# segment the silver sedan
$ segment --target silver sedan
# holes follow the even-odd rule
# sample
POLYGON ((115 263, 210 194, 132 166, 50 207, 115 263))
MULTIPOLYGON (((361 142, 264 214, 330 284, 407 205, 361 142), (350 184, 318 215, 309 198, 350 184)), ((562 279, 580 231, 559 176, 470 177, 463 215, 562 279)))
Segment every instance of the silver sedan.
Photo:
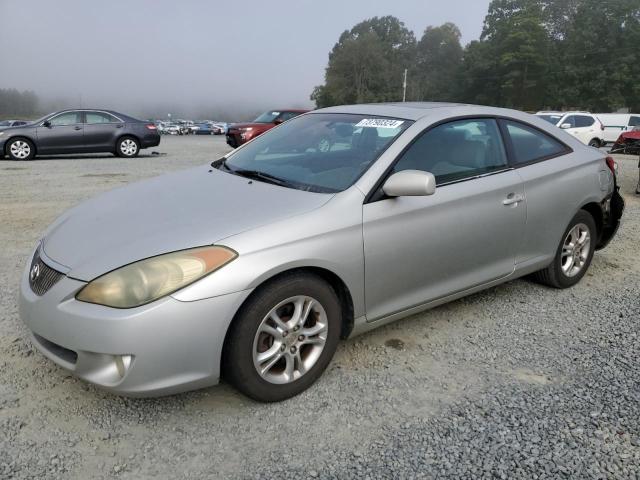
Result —
POLYGON ((339 341, 403 317, 528 274, 550 287, 567 288, 577 284, 587 271, 595 251, 606 246, 616 232, 624 206, 616 184, 614 162, 539 118, 516 111, 467 105, 406 103, 336 107, 314 111, 286 122, 209 165, 161 176, 103 194, 64 213, 43 235, 21 280, 20 315, 31 331, 35 346, 48 358, 86 380, 118 394, 142 396, 168 394, 217 384, 221 375, 247 395, 262 401, 277 401, 296 395, 316 381, 330 362, 339 341))

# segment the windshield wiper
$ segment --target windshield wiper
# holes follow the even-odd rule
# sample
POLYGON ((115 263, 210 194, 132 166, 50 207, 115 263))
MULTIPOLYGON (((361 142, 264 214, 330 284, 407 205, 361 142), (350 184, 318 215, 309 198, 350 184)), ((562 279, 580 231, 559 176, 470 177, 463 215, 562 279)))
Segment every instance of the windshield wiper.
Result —
POLYGON ((287 187, 294 188, 291 182, 273 175, 263 172, 254 170, 236 169, 230 169, 227 165, 223 165, 228 169, 234 174, 248 178, 254 179, 265 182, 287 187))

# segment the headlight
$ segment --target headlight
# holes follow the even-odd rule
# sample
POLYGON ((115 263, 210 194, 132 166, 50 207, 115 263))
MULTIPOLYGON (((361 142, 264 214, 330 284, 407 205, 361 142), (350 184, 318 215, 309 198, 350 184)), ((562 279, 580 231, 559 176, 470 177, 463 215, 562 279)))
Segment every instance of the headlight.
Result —
POLYGON ((168 295, 219 269, 236 258, 238 253, 225 247, 213 246, 181 251, 150 258, 127 265, 95 279, 88 283, 76 296, 76 300, 117 308, 131 308, 143 305, 168 295))

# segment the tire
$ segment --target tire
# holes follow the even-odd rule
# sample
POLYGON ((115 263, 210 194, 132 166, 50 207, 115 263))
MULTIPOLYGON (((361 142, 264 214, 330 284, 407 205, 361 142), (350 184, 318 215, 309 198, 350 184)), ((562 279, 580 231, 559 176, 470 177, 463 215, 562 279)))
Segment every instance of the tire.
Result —
POLYGON ((592 139, 589 143, 588 145, 595 148, 599 148, 601 147, 601 143, 600 140, 596 139, 592 139))
POLYGON ((131 158, 136 157, 139 153, 140 149, 140 145, 139 141, 135 138, 130 136, 125 136, 118 139, 116 146, 116 152, 119 157, 131 158))
POLYGON ((587 272, 593 257, 597 240, 597 228, 593 217, 586 211, 580 210, 572 220, 565 231, 553 261, 547 268, 533 274, 533 278, 538 282, 551 287, 561 289, 569 288, 577 284, 587 272), (585 240, 575 242, 574 239, 580 239, 585 231, 588 235, 585 240), (571 247, 571 243, 581 245, 580 250, 571 247), (573 255, 573 259, 569 258, 573 255))
POLYGON ((25 138, 15 138, 8 141, 6 145, 6 153, 11 160, 22 161, 28 161, 34 159, 36 151, 34 144, 29 140, 25 138))
POLYGON ((225 379, 248 397, 263 402, 281 401, 299 394, 311 386, 321 375, 333 357, 340 337, 342 316, 339 299, 332 287, 316 275, 304 273, 294 273, 277 278, 256 290, 239 311, 228 332, 223 351, 222 366, 225 379), (272 312, 280 322, 273 321, 272 312), (305 319, 304 311, 309 312, 305 319), (299 310, 303 315, 296 315, 299 310))

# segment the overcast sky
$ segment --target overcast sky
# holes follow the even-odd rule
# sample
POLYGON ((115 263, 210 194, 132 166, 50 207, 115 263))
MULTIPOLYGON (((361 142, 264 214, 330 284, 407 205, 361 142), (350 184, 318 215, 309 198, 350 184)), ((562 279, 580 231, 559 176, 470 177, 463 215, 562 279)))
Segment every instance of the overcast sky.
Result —
POLYGON ((115 108, 135 114, 176 109, 178 115, 199 112, 205 107, 229 113, 237 106, 239 110, 251 111, 275 107, 312 106, 309 96, 314 86, 322 83, 329 53, 341 33, 362 20, 375 16, 395 15, 420 37, 426 27, 452 21, 461 28, 464 44, 479 37, 490 0, 245 0, 241 1, 173 0, 0 0, 0 88, 32 89, 43 98, 67 98, 72 104, 115 108))

